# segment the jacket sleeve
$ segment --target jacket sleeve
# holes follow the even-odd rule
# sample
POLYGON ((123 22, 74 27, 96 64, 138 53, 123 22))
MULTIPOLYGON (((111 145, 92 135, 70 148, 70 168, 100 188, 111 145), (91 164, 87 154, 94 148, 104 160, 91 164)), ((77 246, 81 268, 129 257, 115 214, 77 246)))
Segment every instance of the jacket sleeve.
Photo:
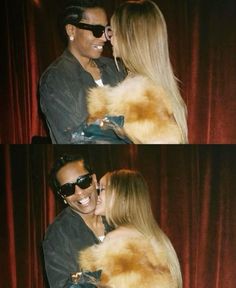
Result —
POLYGON ((77 265, 70 255, 74 252, 70 252, 70 248, 66 247, 68 243, 64 243, 65 249, 60 247, 64 244, 59 242, 55 247, 49 240, 43 240, 43 248, 45 267, 46 272, 48 281, 50 288, 67 288, 71 286, 70 273, 76 272, 77 265))
POLYGON ((40 98, 40 105, 49 129, 51 140, 52 138, 52 143, 65 144, 73 143, 73 133, 82 125, 85 120, 87 116, 86 103, 84 87, 80 87, 79 83, 70 83, 70 86, 66 83, 65 79, 53 76, 50 75, 50 78, 45 76, 41 79, 39 88, 40 98))

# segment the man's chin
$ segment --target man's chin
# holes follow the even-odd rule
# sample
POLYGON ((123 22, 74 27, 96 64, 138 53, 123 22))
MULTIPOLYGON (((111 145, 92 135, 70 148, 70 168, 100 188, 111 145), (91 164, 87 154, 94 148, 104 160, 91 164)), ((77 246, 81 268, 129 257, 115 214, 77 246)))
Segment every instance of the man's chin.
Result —
POLYGON ((90 58, 94 59, 98 59, 102 56, 102 52, 100 52, 96 51, 98 52, 92 54, 94 55, 90 58))
POLYGON ((81 207, 75 206, 77 207, 73 206, 75 207, 71 207, 72 209, 73 210, 77 213, 86 215, 87 214, 96 214, 94 213, 95 211, 95 207, 81 207))

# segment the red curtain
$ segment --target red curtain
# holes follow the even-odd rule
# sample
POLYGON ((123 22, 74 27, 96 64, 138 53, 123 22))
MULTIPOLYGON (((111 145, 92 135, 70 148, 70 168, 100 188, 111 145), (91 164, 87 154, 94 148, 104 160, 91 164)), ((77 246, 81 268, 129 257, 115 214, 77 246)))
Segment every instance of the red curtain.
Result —
MULTIPOLYGON (((236 35, 234 27, 236 27, 236 0, 215 1, 209 0, 178 0, 174 1, 156 0, 164 14, 168 27, 170 47, 170 53, 175 73, 180 80, 180 88, 188 107, 189 115, 188 119, 190 143, 236 143, 236 129, 234 128, 236 120, 236 78, 236 35)), ((63 0, 19 0, 11 1, 3 0, 0 11, 0 30, 1 34, 0 73, 1 92, 0 101, 0 143, 10 143, 14 144, 31 143, 33 136, 45 136, 46 134, 38 107, 37 87, 39 78, 44 70, 64 49, 58 34, 57 23, 57 15, 63 0)), ((123 0, 111 1, 105 0, 106 6, 109 16, 123 0)), ((108 47, 104 54, 111 57, 111 51, 108 47)))
POLYGON ((64 206, 60 198, 55 199, 51 190, 48 186, 48 175, 53 162, 61 153, 82 153, 89 158, 99 179, 106 171, 125 167, 137 169, 143 174, 149 184, 154 214, 160 225, 170 238, 178 254, 181 264, 184 282, 184 288, 234 288, 236 284, 235 276, 236 254, 236 196, 235 192, 236 182, 236 146, 211 145, 193 146, 158 146, 106 145, 76 146, 64 145, 13 145, 11 146, 0 146, 0 173, 1 177, 0 186, 1 190, 0 199, 0 234, 1 240, 0 251, 1 287, 31 287, 42 288, 47 286, 44 282, 41 249, 41 241, 46 228, 53 220, 55 216, 64 206))

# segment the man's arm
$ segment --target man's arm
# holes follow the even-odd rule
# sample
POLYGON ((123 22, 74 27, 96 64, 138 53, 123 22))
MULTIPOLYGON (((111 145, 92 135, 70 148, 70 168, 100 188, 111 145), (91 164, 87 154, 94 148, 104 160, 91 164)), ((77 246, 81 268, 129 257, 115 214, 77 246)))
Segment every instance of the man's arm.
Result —
POLYGON ((76 261, 76 257, 67 242, 61 244, 58 238, 56 245, 52 245, 52 243, 47 239, 43 241, 43 248, 45 268, 47 275, 48 282, 51 288, 66 288, 71 287, 70 274, 78 270, 76 261))
POLYGON ((45 116, 46 120, 50 133, 51 138, 53 143, 63 144, 67 144, 72 143, 72 135, 86 119, 87 115, 86 102, 84 88, 80 87, 79 83, 73 83, 72 82, 70 86, 64 79, 53 77, 49 78, 43 78, 40 83, 40 103, 41 109, 45 116))

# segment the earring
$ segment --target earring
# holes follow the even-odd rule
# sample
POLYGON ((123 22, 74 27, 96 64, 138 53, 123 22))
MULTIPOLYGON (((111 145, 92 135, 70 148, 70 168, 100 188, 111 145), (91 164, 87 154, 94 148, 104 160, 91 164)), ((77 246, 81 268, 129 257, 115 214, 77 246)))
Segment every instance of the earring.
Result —
POLYGON ((70 41, 74 41, 74 36, 72 35, 70 36, 69 37, 70 41))
POLYGON ((67 203, 67 201, 65 199, 63 200, 66 205, 67 203))

